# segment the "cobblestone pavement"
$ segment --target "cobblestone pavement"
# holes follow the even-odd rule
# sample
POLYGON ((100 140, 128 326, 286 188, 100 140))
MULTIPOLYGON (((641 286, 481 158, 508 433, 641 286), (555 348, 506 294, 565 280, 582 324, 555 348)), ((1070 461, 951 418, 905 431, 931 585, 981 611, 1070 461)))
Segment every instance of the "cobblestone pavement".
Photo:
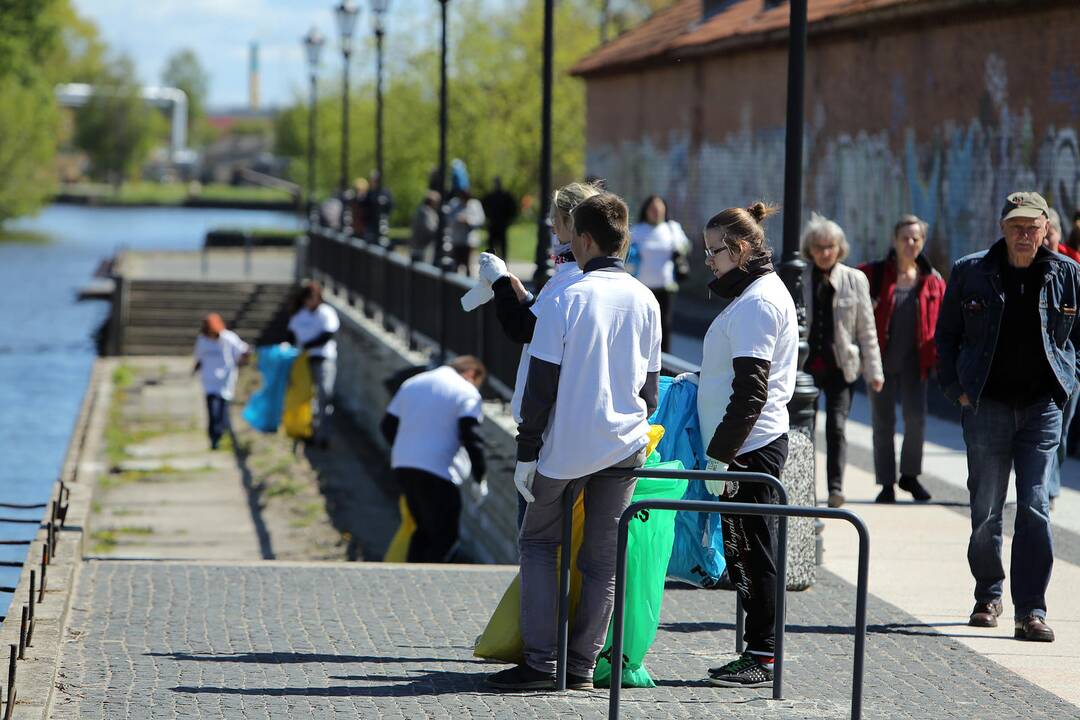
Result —
MULTIPOLYGON (((93 561, 83 565, 60 663, 52 718, 431 718, 605 718, 607 691, 499 695, 484 691, 481 678, 496 667, 471 658, 471 645, 514 573, 513 569, 480 566, 412 567, 353 564, 212 564, 93 561)), ((668 588, 662 626, 647 663, 659 687, 624 691, 624 717, 677 718, 701 717, 846 718, 849 709, 854 588, 824 570, 811 591, 790 594, 786 701, 772 702, 767 690, 716 689, 700 682, 708 665, 733 651, 732 594, 725 592, 668 588)), ((870 605, 865 710, 866 718, 1077 718, 1079 710, 872 597, 870 605)))

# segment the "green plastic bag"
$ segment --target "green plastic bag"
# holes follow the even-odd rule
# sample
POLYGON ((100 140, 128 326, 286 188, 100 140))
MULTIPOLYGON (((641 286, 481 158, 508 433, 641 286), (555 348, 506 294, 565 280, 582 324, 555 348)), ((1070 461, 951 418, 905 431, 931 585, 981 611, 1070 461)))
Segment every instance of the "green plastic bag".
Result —
MULTIPOLYGON (((647 510, 640 513, 629 523, 627 549, 627 578, 624 629, 622 686, 627 687, 655 687, 654 682, 643 664, 643 659, 655 638, 658 628, 668 566, 674 541, 675 511, 647 510)), ((686 492, 688 481, 684 479, 675 480, 643 478, 638 481, 633 497, 634 502, 646 499, 681 499, 686 492)), ((595 668, 594 685, 607 688, 610 684, 612 630, 609 625, 608 636, 595 668)), ((645 463, 645 468, 670 469, 684 469, 681 461, 661 462, 655 451, 645 463)))

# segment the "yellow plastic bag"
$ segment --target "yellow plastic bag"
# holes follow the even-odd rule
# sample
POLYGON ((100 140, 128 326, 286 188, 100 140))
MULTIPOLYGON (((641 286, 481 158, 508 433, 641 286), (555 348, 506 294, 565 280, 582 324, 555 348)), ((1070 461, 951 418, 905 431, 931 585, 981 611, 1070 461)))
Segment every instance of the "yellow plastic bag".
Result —
POLYGON ((282 417, 282 423, 286 433, 289 437, 306 440, 312 437, 312 400, 314 396, 314 387, 307 355, 305 351, 295 358, 291 367, 288 386, 286 392, 282 417))
POLYGON ((650 456, 654 451, 665 434, 665 429, 662 425, 654 424, 650 426, 648 434, 649 439, 646 452, 646 457, 650 456))
POLYGON ((411 538, 416 528, 416 524, 409 510, 406 498, 402 494, 399 498, 399 510, 401 517, 401 522, 383 558, 383 562, 391 562, 406 563, 411 538))

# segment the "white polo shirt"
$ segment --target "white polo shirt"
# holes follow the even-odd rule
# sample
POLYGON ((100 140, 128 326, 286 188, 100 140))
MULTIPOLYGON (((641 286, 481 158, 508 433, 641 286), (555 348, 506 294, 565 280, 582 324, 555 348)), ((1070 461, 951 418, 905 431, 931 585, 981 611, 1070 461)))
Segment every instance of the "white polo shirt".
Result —
POLYGON ((637 247, 638 253, 637 279, 651 289, 665 289, 675 284, 673 255, 676 250, 688 253, 690 242, 680 224, 673 220, 655 225, 644 222, 636 223, 631 229, 631 242, 637 247))
POLYGON ((659 306, 651 291, 624 271, 595 270, 584 274, 544 301, 536 311, 538 318, 529 350, 529 356, 561 366, 556 402, 545 431, 537 471, 550 478, 571 480, 613 466, 647 445, 647 407, 640 393, 649 372, 658 372, 661 367, 661 331, 659 306))
POLYGON ((771 361, 767 398, 764 409, 737 454, 743 454, 763 447, 788 431, 789 421, 787 406, 793 394, 798 362, 798 327, 795 306, 788 290, 776 273, 770 273, 755 280, 714 319, 705 336, 698 392, 698 409, 702 440, 707 447, 724 416, 733 390, 733 359, 739 357, 757 358, 771 361))
POLYGON ((248 344, 242 341, 236 333, 227 329, 222 331, 216 340, 201 334, 197 338, 194 350, 194 357, 200 364, 200 374, 205 393, 209 395, 218 395, 227 400, 233 399, 237 379, 239 359, 249 350, 248 344))
MULTIPOLYGON (((558 263, 555 267, 554 274, 541 289, 533 305, 529 308, 532 313, 537 316, 542 302, 553 295, 561 293, 564 288, 582 275, 582 272, 574 261, 558 263)), ((523 347, 516 376, 514 390, 511 402, 511 411, 515 422, 521 423, 521 402, 528 373, 529 345, 527 342, 523 347)))
MULTIPOLYGON (((336 333, 340 327, 340 320, 336 311, 328 303, 321 303, 314 312, 303 307, 293 315, 288 324, 288 329, 295 335, 298 346, 302 348, 305 344, 326 332, 336 333)), ((320 357, 331 360, 336 359, 336 340, 332 339, 321 346, 313 348, 308 351, 310 357, 320 357)))
POLYGON ((455 457, 461 447, 459 425, 460 418, 475 418, 482 421, 482 400, 478 389, 451 367, 443 366, 414 376, 403 383, 386 410, 400 420, 391 455, 391 467, 419 469, 457 484, 461 483, 462 469, 455 467, 455 457))

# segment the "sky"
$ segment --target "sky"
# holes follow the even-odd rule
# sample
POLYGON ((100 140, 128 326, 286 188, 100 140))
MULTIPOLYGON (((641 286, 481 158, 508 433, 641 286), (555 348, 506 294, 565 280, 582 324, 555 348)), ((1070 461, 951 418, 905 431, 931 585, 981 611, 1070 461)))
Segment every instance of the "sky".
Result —
MULTIPOLYGON (((128 54, 135 62, 140 81, 146 84, 158 84, 168 56, 178 50, 191 47, 210 76, 209 106, 212 110, 248 106, 248 60, 250 43, 259 42, 260 94, 262 107, 286 105, 307 89, 306 61, 300 38, 314 25, 328 38, 322 54, 323 75, 340 74, 341 62, 336 25, 332 10, 336 0, 72 0, 80 15, 95 22, 111 50, 128 54)), ((387 19, 386 47, 388 55, 404 45, 437 41, 439 3, 434 0, 392 0, 387 19)), ((353 77, 373 73, 374 59, 369 50, 359 51, 354 56, 353 77)), ((369 0, 358 0, 361 9, 355 37, 372 36, 369 0)))

